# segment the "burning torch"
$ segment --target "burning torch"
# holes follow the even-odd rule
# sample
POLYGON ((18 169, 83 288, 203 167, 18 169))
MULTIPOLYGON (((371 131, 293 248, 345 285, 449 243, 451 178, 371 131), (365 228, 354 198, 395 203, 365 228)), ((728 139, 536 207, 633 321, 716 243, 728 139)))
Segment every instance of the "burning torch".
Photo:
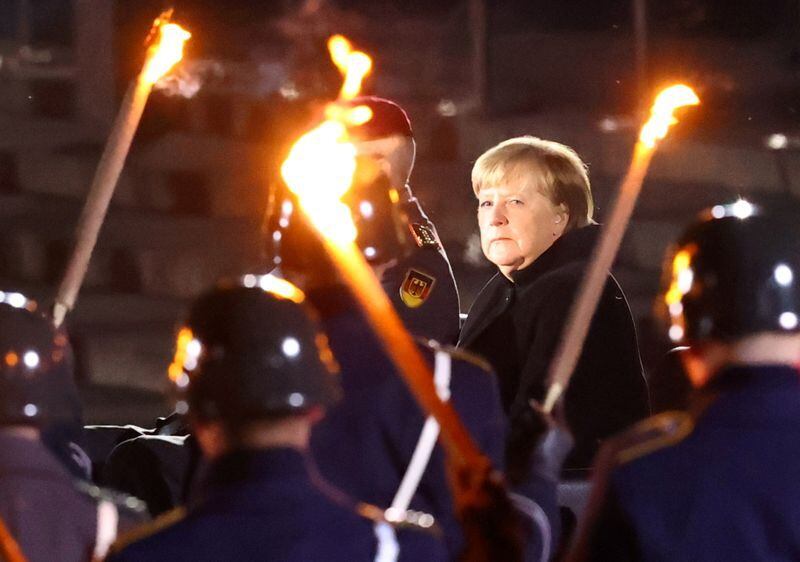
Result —
POLYGON ((700 100, 691 88, 682 84, 669 87, 659 93, 651 109, 650 117, 642 127, 634 149, 633 158, 619 191, 609 219, 603 230, 568 318, 561 341, 550 367, 548 379, 550 383, 544 402, 544 410, 549 413, 566 390, 580 355, 592 319, 607 279, 607 274, 616 256, 653 156, 660 142, 666 135, 671 125, 677 122, 673 111, 684 106, 698 105, 700 100))
POLYGON ((99 163, 77 226, 75 246, 58 290, 53 309, 53 322, 57 327, 62 323, 66 315, 73 307, 83 280, 112 196, 148 98, 154 84, 182 59, 184 43, 192 35, 180 26, 171 22, 172 9, 162 13, 154 22, 148 40, 149 46, 142 70, 127 90, 107 141, 99 163))

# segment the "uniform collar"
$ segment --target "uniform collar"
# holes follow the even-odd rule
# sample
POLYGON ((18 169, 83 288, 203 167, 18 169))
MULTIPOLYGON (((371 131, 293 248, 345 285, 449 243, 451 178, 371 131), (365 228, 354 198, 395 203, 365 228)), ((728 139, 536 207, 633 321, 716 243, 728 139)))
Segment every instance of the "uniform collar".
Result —
POLYGON ((206 489, 214 489, 246 481, 286 477, 293 475, 308 475, 307 464, 308 460, 304 452, 296 449, 285 447, 275 448, 252 450, 246 449, 234 451, 225 455, 210 464, 204 484, 206 489))
POLYGON ((588 260, 599 236, 600 230, 599 225, 588 225, 568 232, 557 239, 546 251, 527 267, 516 271, 512 273, 513 282, 519 286, 530 284, 544 273, 572 262, 588 260))

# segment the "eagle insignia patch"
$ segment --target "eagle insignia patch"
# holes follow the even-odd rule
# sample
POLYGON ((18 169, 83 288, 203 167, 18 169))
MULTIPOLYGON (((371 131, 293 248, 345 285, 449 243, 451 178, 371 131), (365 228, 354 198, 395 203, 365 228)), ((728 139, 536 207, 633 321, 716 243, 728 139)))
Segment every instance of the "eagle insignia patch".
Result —
POLYGON ((427 299, 436 281, 434 277, 431 276, 414 269, 409 269, 400 288, 400 297, 404 304, 410 308, 416 308, 422 305, 427 299))

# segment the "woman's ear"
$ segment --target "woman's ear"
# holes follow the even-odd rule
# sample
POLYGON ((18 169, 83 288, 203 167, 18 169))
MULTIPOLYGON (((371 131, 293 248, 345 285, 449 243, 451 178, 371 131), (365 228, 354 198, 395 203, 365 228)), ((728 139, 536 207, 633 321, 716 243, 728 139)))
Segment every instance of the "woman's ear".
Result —
POLYGON ((558 231, 559 234, 563 233, 569 221, 569 212, 566 206, 563 203, 556 206, 554 212, 554 226, 558 231))

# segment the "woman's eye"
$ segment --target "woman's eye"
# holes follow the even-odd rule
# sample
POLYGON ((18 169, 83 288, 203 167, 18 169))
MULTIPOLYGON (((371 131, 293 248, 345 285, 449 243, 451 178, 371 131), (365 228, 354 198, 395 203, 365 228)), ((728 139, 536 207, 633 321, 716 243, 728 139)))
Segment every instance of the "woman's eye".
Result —
POLYGON ((492 204, 492 202, 490 201, 483 201, 479 203, 479 207, 490 207, 492 204))
POLYGON ((521 200, 517 199, 511 199, 510 201, 509 199, 509 204, 514 205, 521 205, 525 203, 521 200))

